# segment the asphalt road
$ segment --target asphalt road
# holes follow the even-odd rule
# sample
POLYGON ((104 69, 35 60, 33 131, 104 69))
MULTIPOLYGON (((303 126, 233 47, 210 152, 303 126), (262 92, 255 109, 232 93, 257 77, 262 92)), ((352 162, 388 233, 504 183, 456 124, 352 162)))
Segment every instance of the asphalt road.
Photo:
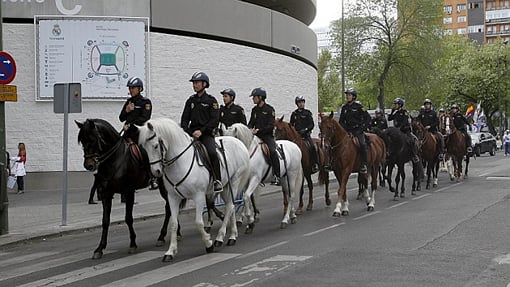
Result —
MULTIPOLYGON (((282 200, 279 192, 259 197, 260 221, 251 235, 245 235, 242 228, 236 245, 216 248, 214 253, 207 254, 193 223, 192 213, 184 213, 181 218, 184 238, 179 243, 179 252, 172 263, 162 263, 161 258, 168 247, 153 247, 163 218, 157 218, 135 223, 139 248, 136 254, 127 254, 129 242, 127 228, 122 223, 112 226, 106 253, 100 261, 90 259, 100 237, 99 228, 13 246, 0 252, 0 286, 194 286, 198 287, 227 286, 498 286, 510 286, 510 219, 508 215, 510 174, 509 159, 498 153, 495 157, 483 156, 471 161, 470 174, 462 183, 451 182, 445 173, 439 174, 439 187, 423 191, 395 202, 387 188, 380 188, 377 193, 375 211, 367 213, 365 203, 356 200, 355 179, 349 185, 350 215, 339 218, 332 217, 334 206, 325 206, 322 187, 316 187, 314 209, 299 216, 297 223, 281 230, 282 200)), ((336 192, 336 181, 330 188, 336 192)), ((332 193, 332 201, 336 201, 337 195, 332 193)), ((410 180, 405 184, 410 192, 410 180)))

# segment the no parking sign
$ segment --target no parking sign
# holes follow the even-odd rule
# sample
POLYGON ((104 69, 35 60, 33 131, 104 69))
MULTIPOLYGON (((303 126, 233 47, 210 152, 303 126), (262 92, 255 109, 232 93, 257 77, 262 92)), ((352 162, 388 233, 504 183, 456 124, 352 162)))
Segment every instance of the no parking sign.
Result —
POLYGON ((8 84, 14 80, 16 72, 16 65, 14 60, 12 56, 6 52, 0 51, 0 84, 4 85, 8 84))

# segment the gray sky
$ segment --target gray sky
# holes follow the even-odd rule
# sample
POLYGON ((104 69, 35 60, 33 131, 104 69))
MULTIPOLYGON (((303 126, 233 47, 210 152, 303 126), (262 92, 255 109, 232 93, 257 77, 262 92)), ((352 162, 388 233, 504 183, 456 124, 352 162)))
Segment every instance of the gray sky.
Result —
MULTIPOLYGON (((317 13, 316 17, 312 23, 310 24, 310 28, 314 29, 316 28, 325 27, 329 26, 330 22, 337 19, 341 18, 341 12, 342 0, 317 0, 317 13)), ((344 4, 344 9, 347 5, 348 0, 346 0, 344 4)))

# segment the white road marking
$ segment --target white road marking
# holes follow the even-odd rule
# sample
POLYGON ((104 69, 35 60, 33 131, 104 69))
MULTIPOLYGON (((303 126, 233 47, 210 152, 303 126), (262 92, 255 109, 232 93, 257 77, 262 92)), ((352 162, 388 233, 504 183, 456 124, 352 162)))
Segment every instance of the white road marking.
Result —
POLYGON ((402 203, 395 204, 386 208, 386 209, 390 209, 398 207, 403 205, 409 203, 408 201, 403 201, 405 202, 400 202, 402 203))
POLYGON ((275 264, 268 264, 267 266, 263 266, 267 263, 280 262, 285 262, 290 263, 304 261, 312 257, 313 256, 305 256, 283 255, 277 255, 270 258, 265 259, 255 263, 248 265, 244 267, 240 268, 238 272, 235 273, 238 275, 242 275, 253 272, 262 272, 266 273, 271 271, 278 272, 289 267, 292 264, 286 264, 282 267, 275 264))
POLYGON ((452 185, 443 187, 433 191, 435 193, 437 193, 450 188, 455 187, 458 185, 463 184, 463 182, 458 182, 460 183, 456 183, 452 185))
POLYGON ((163 267, 126 278, 101 286, 103 287, 139 286, 147 286, 159 283, 181 275, 195 271, 239 256, 241 254, 231 253, 212 253, 192 258, 175 264, 168 263, 163 267))
POLYGON ((494 261, 498 264, 510 264, 510 254, 505 254, 507 255, 502 255, 495 258, 492 260, 494 261))
POLYGON ((424 194, 420 196, 412 198, 412 200, 416 200, 432 195, 429 193, 425 193, 427 194, 424 194))
POLYGON ((353 220, 357 220, 362 219, 367 217, 372 216, 381 212, 382 211, 373 211, 375 212, 368 213, 364 215, 354 218, 353 220))
POLYGON ((255 251, 242 255, 239 257, 240 259, 248 257, 258 253, 260 253, 271 249, 288 243, 288 241, 284 241, 277 243, 255 251))
POLYGON ((487 177, 486 180, 504 180, 502 181, 510 180, 510 177, 502 176, 496 177, 498 176, 493 176, 495 177, 487 177))
POLYGON ((345 222, 343 222, 341 223, 335 224, 328 227, 323 228, 309 233, 304 234, 303 236, 305 237, 317 234, 324 231, 334 228, 336 228, 337 227, 345 224, 345 222))
POLYGON ((34 253, 21 256, 13 257, 11 256, 13 255, 7 255, 8 259, 0 260, 0 268, 3 267, 11 265, 25 262, 37 259, 48 256, 54 255, 58 253, 59 252, 37 252, 39 253, 34 253))
POLYGON ((132 255, 127 258, 122 258, 79 269, 29 283, 19 286, 20 287, 27 287, 32 286, 36 287, 41 286, 61 286, 96 276, 114 271, 158 258, 162 253, 159 251, 150 251, 132 255))
MULTIPOLYGON (((0 279, 2 281, 40 271, 45 270, 49 268, 53 268, 64 265, 69 264, 86 259, 91 258, 92 252, 88 251, 63 257, 59 258, 52 259, 37 263, 16 268, 15 270, 0 270, 0 279)), ((109 254, 117 251, 112 250, 107 251, 103 254, 109 254)))

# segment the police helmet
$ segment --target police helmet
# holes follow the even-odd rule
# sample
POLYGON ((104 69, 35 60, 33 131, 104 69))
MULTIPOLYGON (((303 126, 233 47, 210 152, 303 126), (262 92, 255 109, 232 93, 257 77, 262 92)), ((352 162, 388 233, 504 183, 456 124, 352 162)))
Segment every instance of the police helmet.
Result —
POLYGON ((258 87, 260 88, 257 88, 253 89, 249 97, 258 96, 263 100, 265 100, 267 96, 266 91, 262 88, 258 87))
POLYGON ((296 96, 295 98, 295 102, 296 106, 299 102, 303 101, 301 102, 305 102, 305 100, 304 96, 296 96))
POLYGON ((204 87, 208 88, 209 86, 209 77, 203 72, 197 72, 195 73, 194 73, 189 81, 192 82, 198 81, 202 81, 206 82, 206 86, 204 87))
POLYGON ((439 111, 440 113, 444 113, 445 111, 445 109, 444 108, 440 108, 439 111))
POLYGON ((405 103, 403 99, 399 98, 396 98, 393 102, 393 104, 398 104, 402 107, 403 107, 405 103))
POLYGON ((351 88, 350 88, 343 93, 345 94, 350 94, 355 98, 357 98, 357 91, 355 89, 351 88))
POLYGON ((375 114, 383 114, 383 112, 381 108, 376 108, 375 110, 375 114))
POLYGON ((236 95, 235 91, 233 89, 229 88, 227 88, 220 92, 220 94, 223 94, 221 95, 227 94, 231 96, 232 98, 232 100, 234 100, 236 95))
POLYGON ((424 111, 425 110, 425 106, 423 104, 420 108, 421 111, 424 111))
POLYGON ((126 86, 129 87, 140 87, 142 92, 143 90, 143 81, 138 77, 131 77, 127 82, 126 86))
POLYGON ((450 108, 451 110, 454 109, 460 109, 458 104, 452 104, 450 108))
POLYGON ((432 105, 432 101, 429 99, 425 99, 424 103, 422 104, 424 105, 428 104, 432 105))

